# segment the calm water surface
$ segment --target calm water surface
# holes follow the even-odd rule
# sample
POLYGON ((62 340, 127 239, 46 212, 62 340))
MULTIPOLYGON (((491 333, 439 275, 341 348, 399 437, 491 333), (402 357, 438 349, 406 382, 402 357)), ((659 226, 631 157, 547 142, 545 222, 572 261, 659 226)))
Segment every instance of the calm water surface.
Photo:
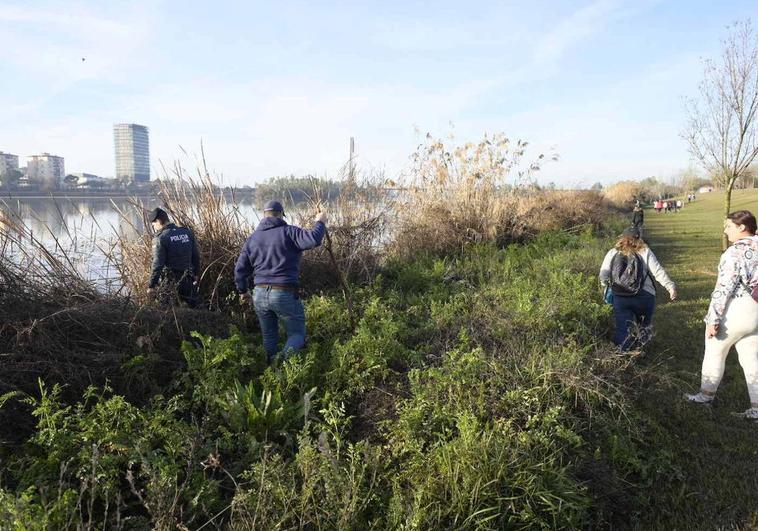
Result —
MULTIPOLYGON (((4 253, 18 261, 28 260, 28 255, 34 251, 33 241, 38 241, 46 250, 60 257, 66 256, 82 277, 94 282, 104 291, 120 286, 117 273, 106 257, 106 253, 112 249, 117 237, 135 238, 139 236, 143 223, 139 212, 132 203, 124 199, 87 198, 79 199, 6 199, 0 203, 0 218, 20 221, 27 229, 28 235, 20 240, 21 250, 17 244, 2 246, 4 253), (126 215, 119 214, 119 210, 126 215)), ((252 204, 241 204, 238 209, 255 225, 260 215, 252 204)), ((145 199, 139 203, 147 210, 156 206, 155 200, 145 199)))

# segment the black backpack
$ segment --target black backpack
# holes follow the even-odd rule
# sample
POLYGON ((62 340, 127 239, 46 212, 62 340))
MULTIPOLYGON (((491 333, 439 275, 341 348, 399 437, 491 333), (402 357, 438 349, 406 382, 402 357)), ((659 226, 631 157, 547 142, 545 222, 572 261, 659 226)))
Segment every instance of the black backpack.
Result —
POLYGON ((612 258, 610 270, 610 285, 614 296, 629 297, 636 296, 642 289, 647 275, 643 261, 639 254, 635 253, 630 256, 618 253, 612 258))

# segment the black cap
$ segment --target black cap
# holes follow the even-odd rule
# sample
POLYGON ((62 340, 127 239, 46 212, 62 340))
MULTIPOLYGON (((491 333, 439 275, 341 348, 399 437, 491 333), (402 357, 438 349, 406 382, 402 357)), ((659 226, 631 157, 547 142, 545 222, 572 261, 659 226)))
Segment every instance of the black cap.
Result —
POLYGON ((150 211, 148 218, 150 222, 156 221, 158 219, 167 219, 168 217, 167 213, 162 209, 158 207, 157 207, 150 211))
POLYGON ((633 226, 627 228, 623 230, 622 235, 622 236, 629 237, 636 239, 640 238, 641 234, 639 228, 633 226))
POLYGON ((281 212, 284 216, 284 210, 282 205, 279 201, 273 200, 269 200, 271 201, 266 202, 263 208, 264 212, 268 211, 281 212))

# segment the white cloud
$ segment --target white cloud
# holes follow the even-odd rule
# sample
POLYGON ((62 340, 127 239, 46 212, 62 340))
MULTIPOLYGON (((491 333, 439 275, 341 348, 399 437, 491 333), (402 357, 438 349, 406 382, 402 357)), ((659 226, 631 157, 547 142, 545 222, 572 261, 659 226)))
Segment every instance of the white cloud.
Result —
POLYGON ((597 0, 573 13, 559 22, 554 28, 539 38, 538 44, 534 50, 534 61, 537 65, 553 65, 571 47, 595 33, 617 15, 621 3, 613 0, 597 0))

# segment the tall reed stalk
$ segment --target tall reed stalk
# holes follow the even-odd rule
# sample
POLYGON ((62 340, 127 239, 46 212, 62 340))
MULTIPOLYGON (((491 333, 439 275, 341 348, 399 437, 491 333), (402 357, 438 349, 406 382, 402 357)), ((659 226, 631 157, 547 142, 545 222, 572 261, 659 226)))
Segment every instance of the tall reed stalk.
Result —
MULTIPOLYGON (((241 214, 240 205, 233 192, 231 196, 222 192, 208 170, 204 153, 201 149, 201 158, 193 174, 178 161, 170 168, 163 168, 163 178, 158 181, 158 205, 167 212, 172 222, 190 229, 194 232, 201 256, 201 266, 199 285, 201 296, 211 310, 224 307, 234 298, 233 273, 236 260, 243 242, 252 230, 252 222, 241 214)), ((131 293, 139 300, 147 300, 146 292, 151 271, 153 229, 147 217, 147 208, 139 200, 132 200, 129 211, 119 210, 120 217, 125 224, 130 225, 139 236, 135 238, 121 233, 107 255, 131 293), (137 227, 131 222, 133 213, 141 221, 137 227)))

